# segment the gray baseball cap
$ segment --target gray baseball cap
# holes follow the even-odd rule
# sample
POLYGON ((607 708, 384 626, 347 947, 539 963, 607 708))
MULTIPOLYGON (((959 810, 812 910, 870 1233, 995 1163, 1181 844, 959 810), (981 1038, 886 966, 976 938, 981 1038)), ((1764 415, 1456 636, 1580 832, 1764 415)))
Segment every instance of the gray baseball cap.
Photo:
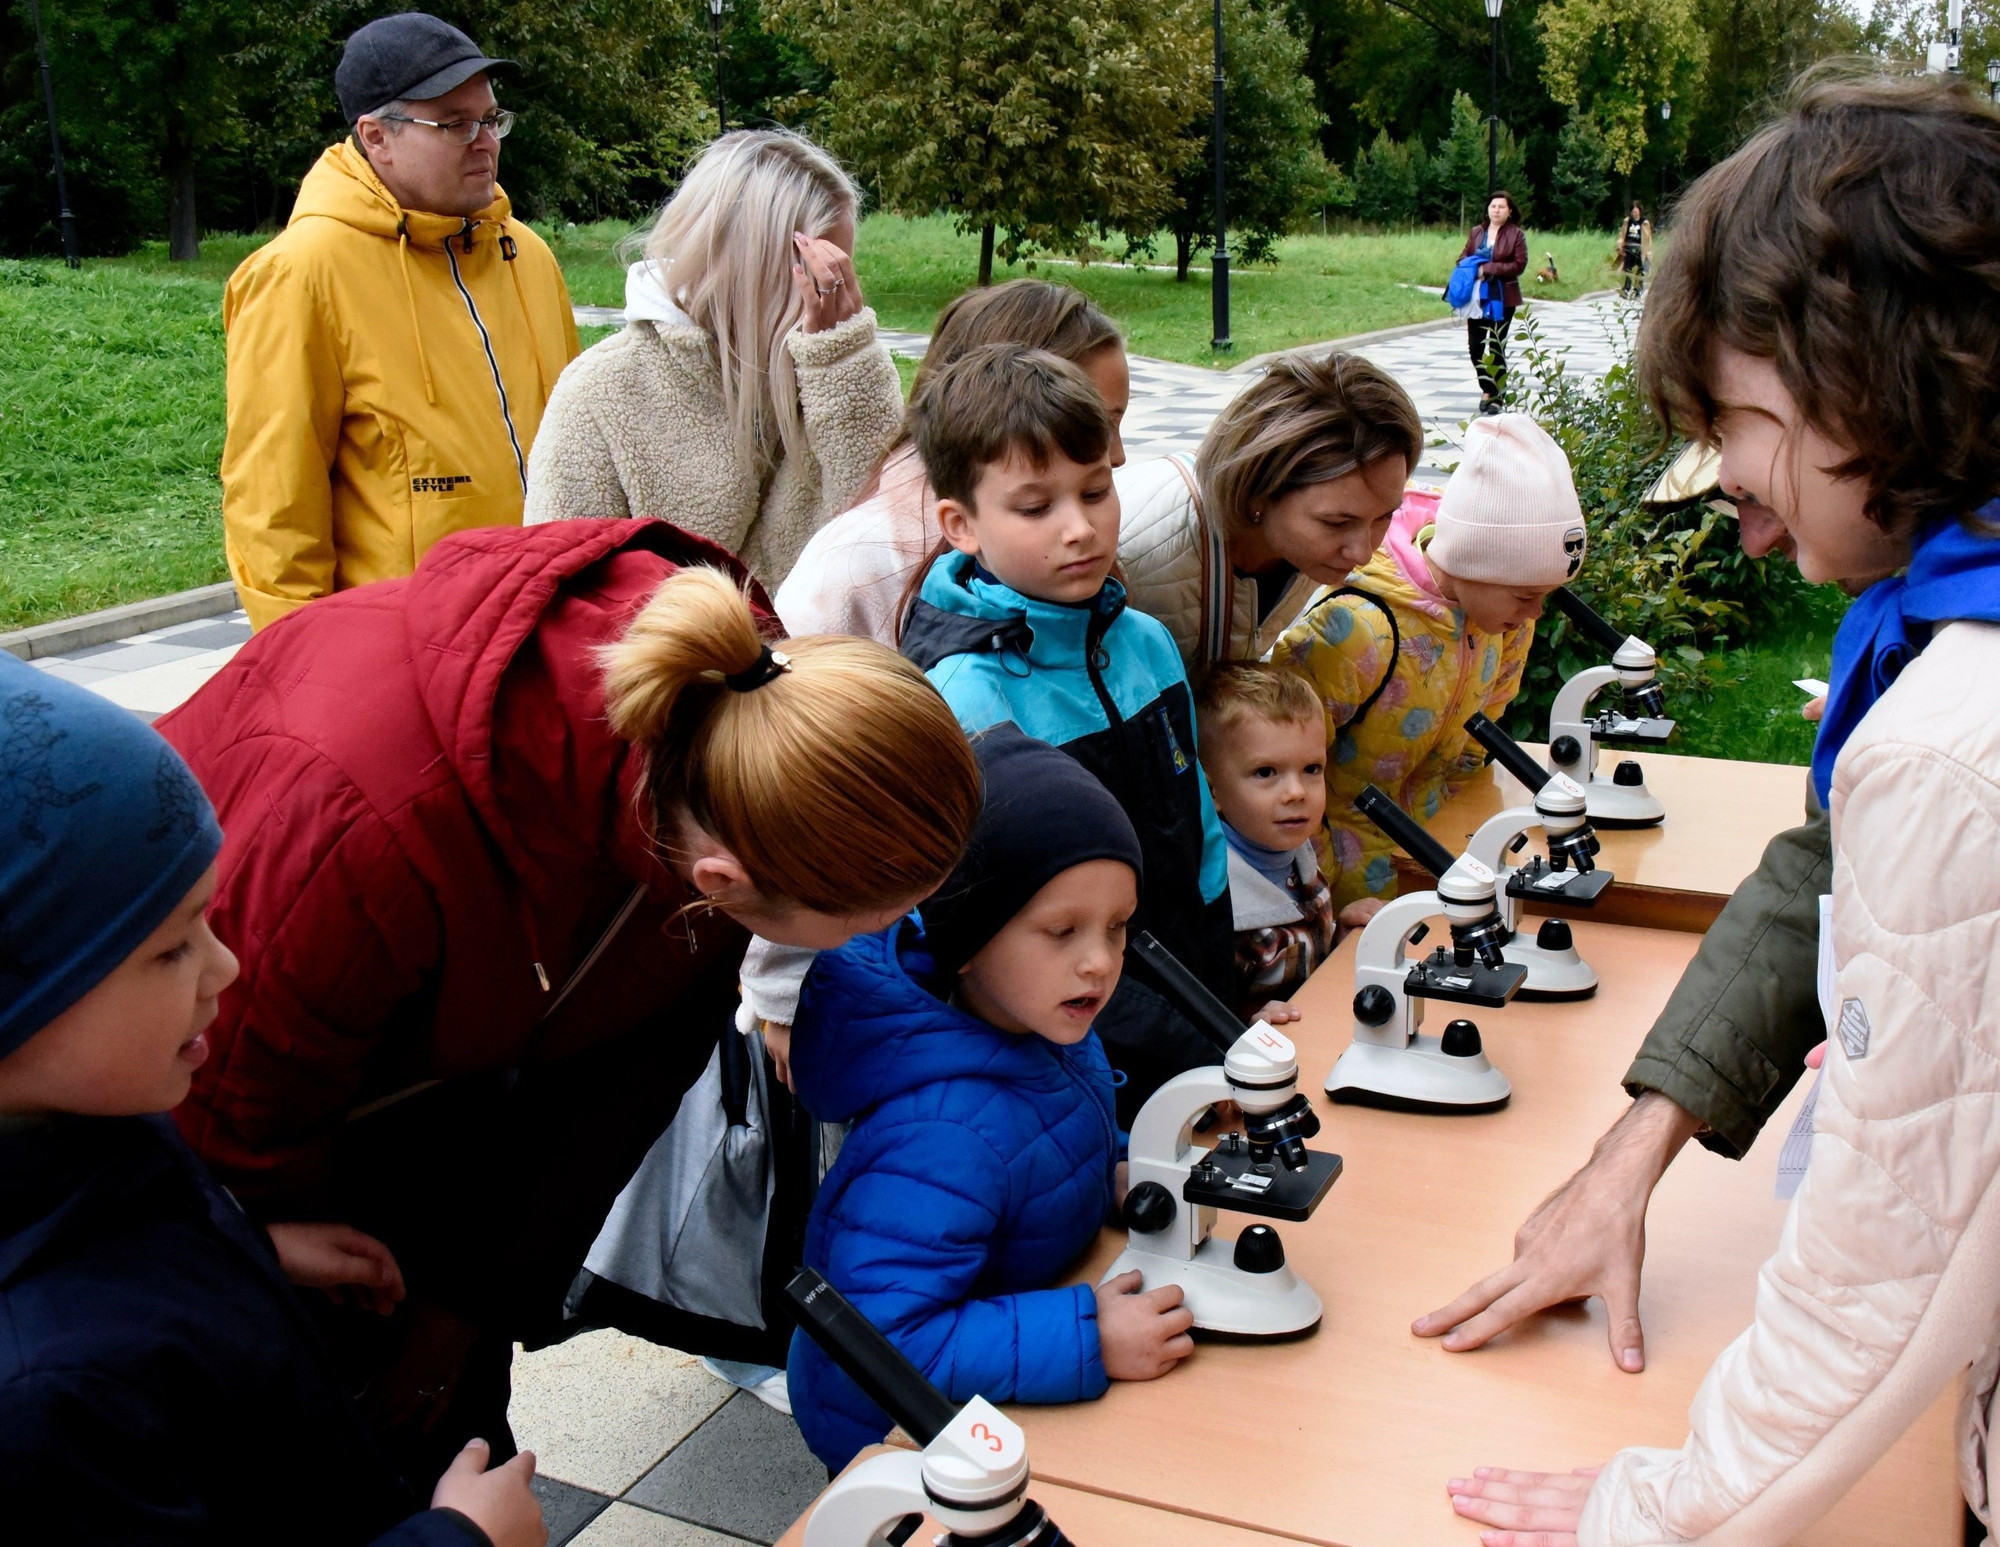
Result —
POLYGON ((513 60, 487 57, 465 33, 438 18, 418 11, 383 17, 364 26, 349 37, 335 75, 336 92, 345 118, 350 122, 400 99, 424 100, 443 95, 482 71, 519 68, 513 60))

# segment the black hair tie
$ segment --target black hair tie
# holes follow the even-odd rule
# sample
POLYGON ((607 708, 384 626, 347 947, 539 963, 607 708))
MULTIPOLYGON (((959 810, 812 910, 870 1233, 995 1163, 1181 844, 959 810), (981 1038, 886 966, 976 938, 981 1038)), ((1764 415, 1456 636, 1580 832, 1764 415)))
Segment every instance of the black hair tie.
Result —
POLYGON ((725 675, 723 680, 731 690, 741 693, 752 692, 792 669, 792 663, 787 655, 764 644, 757 659, 750 667, 740 672, 725 675))

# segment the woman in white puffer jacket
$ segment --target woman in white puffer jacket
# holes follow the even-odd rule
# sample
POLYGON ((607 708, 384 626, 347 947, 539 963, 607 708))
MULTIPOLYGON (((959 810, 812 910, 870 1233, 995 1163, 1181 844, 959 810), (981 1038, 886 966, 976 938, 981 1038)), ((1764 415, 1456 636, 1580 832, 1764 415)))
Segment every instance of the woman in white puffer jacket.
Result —
POLYGON ((1723 490, 1740 504, 1766 507, 1788 530, 1802 575, 1861 591, 1835 638, 1832 687, 1813 765, 1817 789, 1830 805, 1835 857, 1830 950, 1837 976, 1808 1173, 1759 1282, 1755 1323, 1718 1358, 1695 1398, 1683 1448, 1623 1450, 1594 1475, 1485 1471, 1449 1483, 1457 1512, 1491 1525, 1490 1547, 1627 1547, 1688 1541, 1752 1544, 1791 1541, 1831 1506, 1948 1385, 1967 1371, 1960 1476, 1970 1508, 1990 1528, 1993 1461, 1987 1446, 2000 1354, 2000 498, 2000 116, 1952 77, 1810 77, 1790 112, 1702 179, 1686 197, 1644 321, 1640 369, 1657 408, 1680 431, 1721 445, 1723 490))

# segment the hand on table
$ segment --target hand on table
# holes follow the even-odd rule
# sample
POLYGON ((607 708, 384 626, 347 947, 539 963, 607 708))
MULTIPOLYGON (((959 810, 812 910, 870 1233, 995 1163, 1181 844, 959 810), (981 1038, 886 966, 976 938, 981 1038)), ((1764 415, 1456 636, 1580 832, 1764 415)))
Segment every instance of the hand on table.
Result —
POLYGON ((1469 1478, 1452 1478, 1447 1486, 1457 1515, 1497 1528, 1480 1533, 1484 1547, 1576 1547, 1576 1534, 1586 1501, 1599 1467, 1579 1468, 1565 1475, 1482 1467, 1469 1478))
POLYGON ((405 1296, 405 1280, 393 1254, 384 1243, 349 1225, 333 1222, 283 1222, 266 1228, 284 1274, 296 1286, 320 1289, 337 1302, 345 1300, 382 1315, 389 1315, 405 1296))
POLYGON ((1384 905, 1384 899, 1370 897, 1357 900, 1339 911, 1336 917, 1336 943, 1355 929, 1364 928, 1384 905))
POLYGON ((801 330, 809 335, 827 331, 861 311, 864 302, 850 255, 831 241, 794 232, 793 238, 796 260, 793 266, 794 280, 803 304, 801 330))
POLYGON ((529 1487, 535 1475, 535 1457, 532 1451, 522 1451, 501 1466, 488 1470, 490 1447, 487 1441, 477 1438, 470 1440, 436 1484, 431 1502, 433 1509, 452 1509, 467 1517, 485 1533, 494 1547, 544 1547, 548 1536, 539 1501, 529 1487))
POLYGON ((1444 1347, 1453 1353, 1475 1349, 1544 1308, 1596 1296, 1605 1299, 1611 1353, 1619 1368, 1635 1373, 1644 1369, 1644 1342, 1638 1302, 1645 1243, 1645 1214, 1651 1192, 1671 1159, 1700 1126, 1697 1120, 1663 1095, 1648 1091, 1597 1145, 1590 1162, 1545 1202, 1516 1233, 1514 1262, 1480 1281, 1448 1305, 1416 1320, 1411 1329, 1419 1337, 1444 1336, 1444 1347))
POLYGON ((1177 1284, 1142 1292, 1142 1275, 1136 1269, 1098 1286, 1096 1292, 1101 1356, 1107 1375, 1114 1380, 1151 1380, 1166 1374, 1193 1352, 1192 1313, 1185 1308, 1183 1291, 1177 1284))
POLYGON ((1253 1024, 1260 1020, 1274 1027, 1295 1022, 1301 1019, 1301 1013, 1286 1002, 1273 1000, 1269 1002, 1253 1013, 1249 1018, 1253 1024))

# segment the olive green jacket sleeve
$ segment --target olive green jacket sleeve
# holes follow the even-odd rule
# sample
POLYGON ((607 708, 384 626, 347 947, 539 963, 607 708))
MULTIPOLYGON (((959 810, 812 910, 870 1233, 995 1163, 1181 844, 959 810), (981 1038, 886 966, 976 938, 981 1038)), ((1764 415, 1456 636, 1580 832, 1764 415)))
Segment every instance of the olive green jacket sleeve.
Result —
POLYGON ((1624 1078, 1631 1095, 1658 1090, 1704 1122, 1703 1145, 1730 1158, 1741 1158, 1803 1072, 1805 1055, 1827 1035, 1817 994, 1818 898, 1833 889, 1829 817, 1808 794, 1808 822, 1772 838, 1757 870, 1738 887, 1710 929, 1624 1078))

